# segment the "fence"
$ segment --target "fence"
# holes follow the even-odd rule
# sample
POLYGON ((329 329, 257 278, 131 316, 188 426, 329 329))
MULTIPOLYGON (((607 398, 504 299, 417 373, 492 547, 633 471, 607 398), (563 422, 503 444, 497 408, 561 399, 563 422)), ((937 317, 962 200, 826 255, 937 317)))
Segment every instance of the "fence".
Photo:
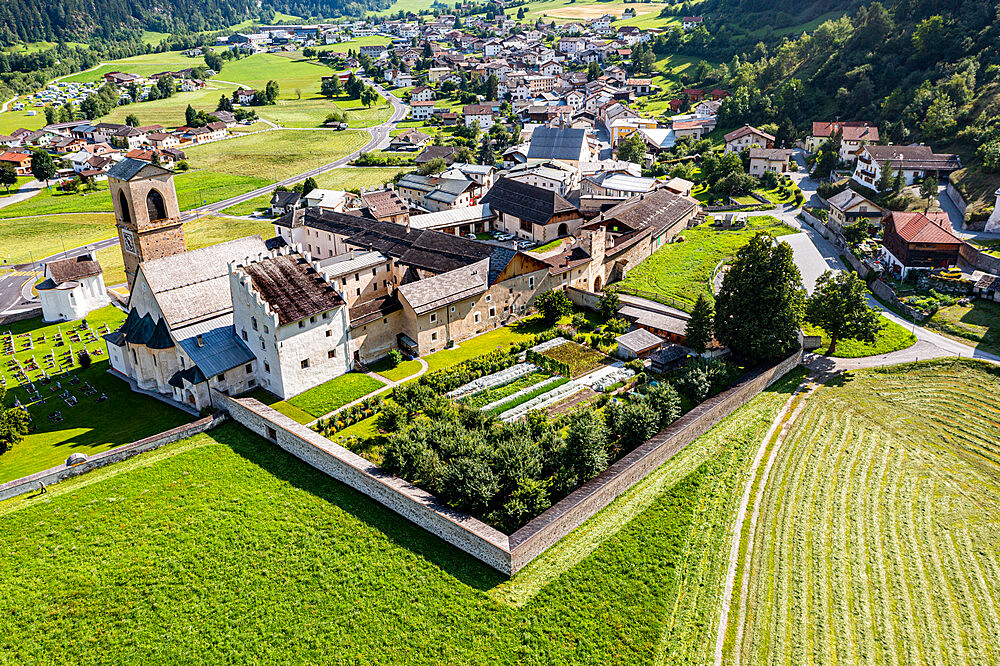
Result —
POLYGON ((549 509, 509 537, 474 518, 445 506, 429 493, 397 477, 252 398, 236 399, 213 391, 213 399, 218 407, 227 410, 233 419, 324 473, 364 494, 498 571, 512 575, 716 424, 797 366, 801 360, 801 349, 774 366, 751 373, 728 390, 704 402, 549 509))
POLYGON ((0 485, 0 501, 41 488, 41 484, 48 486, 110 464, 123 461, 136 455, 211 429, 227 418, 225 413, 213 415, 164 432, 90 456, 84 462, 71 466, 61 465, 18 479, 0 485))

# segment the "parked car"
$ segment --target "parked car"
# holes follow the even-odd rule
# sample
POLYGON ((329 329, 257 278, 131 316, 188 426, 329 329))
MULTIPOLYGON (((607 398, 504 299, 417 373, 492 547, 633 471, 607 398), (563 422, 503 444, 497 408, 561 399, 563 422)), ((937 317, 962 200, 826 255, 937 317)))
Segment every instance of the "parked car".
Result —
POLYGON ((473 233, 466 233, 468 234, 464 234, 465 238, 472 240, 476 240, 477 239, 477 235, 473 233))

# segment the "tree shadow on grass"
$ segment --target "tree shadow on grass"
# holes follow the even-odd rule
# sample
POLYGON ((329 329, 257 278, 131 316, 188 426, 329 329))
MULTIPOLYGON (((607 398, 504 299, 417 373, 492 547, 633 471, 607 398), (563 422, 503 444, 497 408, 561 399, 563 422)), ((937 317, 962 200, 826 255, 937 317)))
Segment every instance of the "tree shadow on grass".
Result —
POLYGON ((413 523, 391 511, 371 498, 322 473, 268 441, 235 424, 228 424, 212 431, 214 440, 229 446, 235 453, 295 487, 327 501, 381 532, 394 543, 424 558, 464 584, 481 591, 492 589, 508 578, 413 523))

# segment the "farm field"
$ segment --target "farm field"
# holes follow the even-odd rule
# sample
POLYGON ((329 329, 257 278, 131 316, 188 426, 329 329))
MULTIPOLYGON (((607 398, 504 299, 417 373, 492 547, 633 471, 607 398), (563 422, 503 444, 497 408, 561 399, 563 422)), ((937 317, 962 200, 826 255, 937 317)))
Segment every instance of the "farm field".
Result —
POLYGON ((1000 650, 994 637, 1000 634, 1000 568, 1000 529, 995 520, 1000 507, 998 456, 1000 412, 996 398, 1000 385, 997 369, 980 363, 951 360, 852 373, 809 396, 780 449, 764 493, 753 548, 742 640, 731 624, 725 664, 876 663, 997 663, 1000 650))
POLYGON ((104 74, 116 71, 121 71, 139 74, 146 76, 166 70, 176 70, 205 64, 202 58, 189 58, 180 51, 165 51, 167 52, 145 54, 121 59, 102 64, 96 68, 77 73, 60 79, 67 82, 91 82, 101 80, 104 74))
POLYGON ((114 215, 110 213, 103 214, 74 214, 39 217, 28 217, 6 220, 0 226, 0 260, 9 264, 23 264, 62 252, 64 248, 69 249, 115 236, 114 215))
MULTIPOLYGON (((174 179, 179 205, 182 211, 191 209, 247 192, 270 183, 266 178, 192 170, 175 175, 174 179)), ((51 190, 43 188, 34 196, 22 202, 0 209, 0 218, 5 218, 73 213, 112 213, 113 209, 106 183, 98 183, 100 190, 85 194, 62 193, 53 186, 51 190)))
POLYGON ((17 111, 9 110, 0 114, 0 134, 10 135, 14 131, 20 128, 24 128, 30 130, 36 130, 45 125, 45 117, 42 107, 32 107, 17 111), (35 111, 37 115, 31 116, 27 115, 29 111, 35 111))
MULTIPOLYGON (((71 453, 81 452, 89 455, 146 437, 193 420, 192 416, 147 396, 132 392, 127 384, 107 374, 108 362, 105 355, 92 356, 93 364, 85 370, 79 366, 75 353, 82 348, 92 351, 105 348, 103 340, 72 342, 68 332, 79 322, 45 325, 37 318, 2 326, 2 333, 13 332, 16 341, 14 357, 24 364, 33 356, 44 370, 43 357, 54 350, 58 360, 67 349, 72 351, 73 364, 64 366, 60 372, 48 371, 63 386, 58 391, 49 390, 52 384, 35 383, 45 402, 29 404, 34 430, 20 443, 0 457, 0 483, 25 476, 63 463, 71 453), (58 397, 65 389, 78 401, 74 407, 58 397), (33 349, 24 349, 26 338, 17 338, 27 332, 33 341, 33 349), (62 330, 66 345, 57 346, 53 337, 62 330), (57 422, 50 421, 49 414, 60 411, 64 420, 57 422), (87 382, 96 392, 87 396, 82 389, 87 382), (95 402, 101 394, 106 394, 107 401, 95 402), (79 384, 69 384, 70 378, 78 378, 79 384)), ((112 305, 89 314, 88 324, 100 334, 106 325, 109 330, 116 330, 126 315, 112 305)), ((12 356, 2 355, 0 373, 6 380, 9 391, 6 398, 8 405, 16 398, 28 405, 29 394, 20 386, 8 364, 12 356)), ((36 373, 28 371, 28 379, 35 379, 36 373)))
POLYGON ((188 147, 185 151, 191 167, 215 173, 263 178, 270 182, 275 182, 334 161, 363 147, 370 139, 368 133, 350 130, 337 132, 324 130, 304 131, 284 131, 276 130, 188 147))
POLYGON ((102 117, 100 121, 124 124, 127 116, 131 114, 136 115, 143 126, 157 124, 171 129, 185 125, 185 111, 188 105, 198 110, 203 110, 209 113, 216 110, 221 95, 230 97, 237 86, 209 80, 208 85, 203 90, 188 92, 178 92, 168 98, 150 101, 145 101, 117 107, 109 114, 102 117))
POLYGON ((568 342, 542 352, 542 355, 567 364, 572 377, 579 377, 596 369, 610 360, 605 354, 599 351, 572 341, 568 342))
MULTIPOLYGON (((917 341, 915 335, 907 329, 892 321, 883 318, 884 327, 877 336, 874 345, 852 340, 839 339, 833 357, 856 358, 880 355, 908 348, 914 345, 917 341)), ((803 323, 803 331, 805 335, 821 335, 823 339, 822 346, 814 351, 818 354, 826 354, 829 346, 829 337, 823 329, 803 323)))
POLYGON ((714 268, 723 260, 732 256, 758 232, 765 231, 775 236, 790 234, 796 231, 770 216, 751 216, 746 228, 738 230, 716 230, 710 221, 682 232, 683 241, 664 245, 629 273, 624 280, 615 284, 616 288, 625 293, 644 292, 663 298, 667 302, 683 309, 691 309, 700 294, 711 295, 710 281, 714 268))
MULTIPOLYGON (((273 226, 269 221, 239 219, 211 216, 203 216, 184 223, 184 230, 187 249, 191 250, 226 241, 257 234, 266 239, 274 236, 273 226)), ((105 283, 109 286, 125 282, 124 266, 120 246, 114 245, 96 252, 96 257, 103 268, 105 283)), ((105 237, 114 237, 117 233, 112 225, 109 232, 105 237)))
POLYGON ((977 299, 967 306, 957 305, 941 308, 923 325, 928 328, 951 338, 990 353, 1000 354, 1000 304, 977 299))
POLYGON ((730 518, 745 481, 744 466, 799 376, 766 392, 697 441, 509 581, 403 519, 232 423, 52 488, 46 496, 18 498, 0 505, 5 528, 0 535, 0 613, 9 620, 0 640, 0 650, 15 662, 182 661, 192 653, 214 653, 265 661, 337 662, 348 654, 363 662, 447 663, 616 664, 703 662, 709 660, 730 518))

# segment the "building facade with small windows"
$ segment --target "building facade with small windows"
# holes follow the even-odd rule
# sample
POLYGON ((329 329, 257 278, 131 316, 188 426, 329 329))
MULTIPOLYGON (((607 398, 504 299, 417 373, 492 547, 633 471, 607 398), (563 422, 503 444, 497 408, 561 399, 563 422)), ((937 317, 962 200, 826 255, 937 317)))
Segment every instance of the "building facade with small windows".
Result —
POLYGON ((309 256, 286 247, 247 263, 230 263, 229 278, 232 300, 234 327, 256 358, 260 386, 282 398, 289 398, 352 370, 353 362, 349 342, 349 316, 346 302, 319 267, 309 256))

